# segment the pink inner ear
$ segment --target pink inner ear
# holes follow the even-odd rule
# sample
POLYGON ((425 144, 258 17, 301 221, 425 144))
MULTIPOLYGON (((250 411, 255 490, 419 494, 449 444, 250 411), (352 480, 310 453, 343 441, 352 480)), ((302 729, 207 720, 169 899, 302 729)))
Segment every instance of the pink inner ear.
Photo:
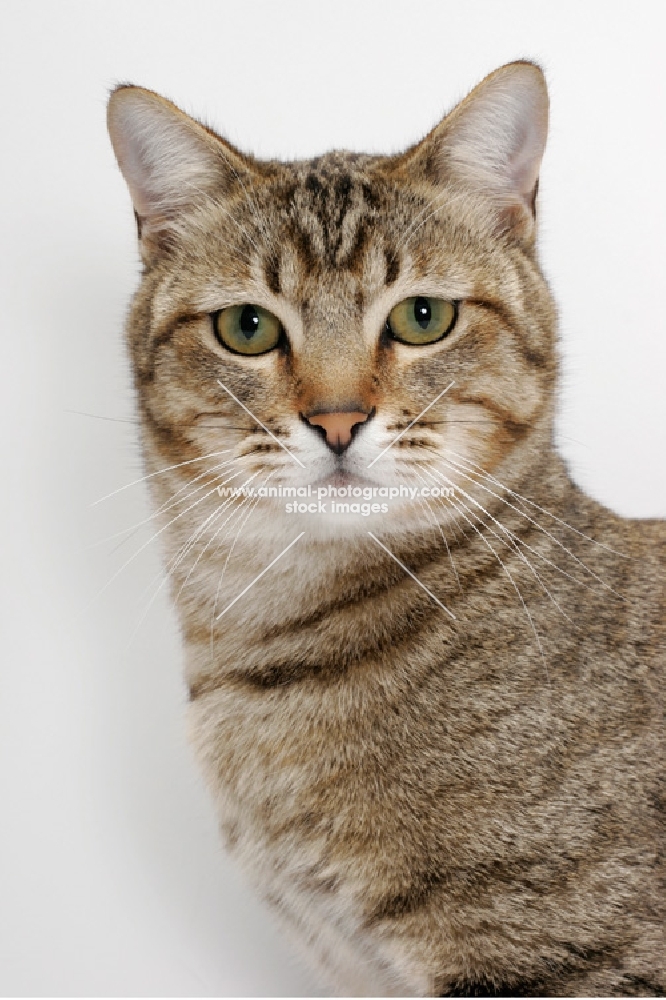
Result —
POLYGON ((135 88, 123 88, 112 95, 108 107, 107 120, 109 133, 118 164, 129 189, 136 213, 143 218, 149 214, 151 202, 148 194, 149 186, 146 182, 149 171, 149 153, 151 124, 151 115, 144 116, 143 112, 147 104, 147 95, 135 88))
POLYGON ((529 125, 525 129, 525 134, 516 154, 512 159, 509 166, 509 171, 511 179, 511 186, 522 198, 527 203, 531 202, 535 186, 538 179, 542 155, 542 149, 539 137, 529 125))
POLYGON ((142 161, 138 147, 141 142, 130 141, 121 133, 118 144, 114 143, 114 147, 121 171, 127 183, 135 210, 141 218, 148 218, 155 206, 150 197, 150 186, 147 182, 147 175, 149 171, 142 161))

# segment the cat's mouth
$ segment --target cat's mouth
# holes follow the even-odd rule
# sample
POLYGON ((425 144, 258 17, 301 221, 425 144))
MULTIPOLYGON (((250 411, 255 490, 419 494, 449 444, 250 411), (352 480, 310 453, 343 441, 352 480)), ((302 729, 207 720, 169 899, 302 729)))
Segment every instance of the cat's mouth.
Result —
POLYGON ((375 480, 341 469, 336 469, 335 471, 321 477, 312 483, 312 486, 316 488, 326 486, 330 486, 338 489, 349 486, 354 487, 359 487, 376 486, 377 484, 375 480))

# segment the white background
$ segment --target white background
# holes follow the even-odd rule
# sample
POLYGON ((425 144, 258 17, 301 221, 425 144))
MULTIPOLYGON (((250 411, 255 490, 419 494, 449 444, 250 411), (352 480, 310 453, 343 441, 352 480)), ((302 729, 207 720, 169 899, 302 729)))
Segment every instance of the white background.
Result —
POLYGON ((287 944, 221 852, 211 809, 185 740, 178 636, 164 587, 136 630, 160 572, 159 554, 151 544, 114 579, 123 562, 151 536, 144 529, 118 550, 104 538, 148 516, 144 487, 134 487, 93 508, 92 501, 141 475, 133 421, 131 385, 121 337, 124 312, 138 275, 133 217, 105 132, 106 93, 115 82, 130 81, 161 91, 250 152, 286 157, 305 156, 336 146, 377 151, 397 150, 422 135, 488 71, 514 58, 534 58, 544 66, 551 92, 552 128, 541 181, 542 259, 561 309, 563 372, 558 438, 579 483, 625 516, 666 514, 664 459, 664 292, 665 194, 663 37, 660 5, 644 3, 490 2, 327 3, 265 2, 5 2, 0 7, 2 138, 0 166, 2 485, 2 641, 0 687, 0 994, 303 995, 315 988, 287 944))

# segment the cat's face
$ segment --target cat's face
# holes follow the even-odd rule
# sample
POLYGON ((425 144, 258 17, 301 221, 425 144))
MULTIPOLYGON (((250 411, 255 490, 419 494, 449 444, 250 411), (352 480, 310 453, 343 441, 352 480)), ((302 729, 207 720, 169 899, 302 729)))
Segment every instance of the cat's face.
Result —
MULTIPOLYGON (((374 157, 338 152, 295 164, 259 163, 243 156, 159 97, 133 87, 114 92, 109 117, 114 147, 134 198, 146 268, 129 327, 149 460, 155 469, 181 463, 182 484, 193 479, 193 462, 207 455, 210 484, 298 487, 348 483, 361 488, 396 486, 465 486, 464 476, 474 464, 490 471, 520 463, 549 434, 554 374, 554 308, 534 255, 534 197, 546 129, 547 101, 541 72, 530 64, 515 64, 492 75, 420 144, 399 157, 374 157)), ((410 524, 410 505, 422 520, 424 504, 395 500, 381 517, 393 529, 410 524)), ((309 518, 308 528, 328 532, 331 518, 309 518)), ((446 522, 448 506, 429 503, 432 518, 446 522)), ((345 529, 368 528, 365 518, 344 518, 345 529)), ((288 516, 283 502, 271 506, 271 518, 288 516)))

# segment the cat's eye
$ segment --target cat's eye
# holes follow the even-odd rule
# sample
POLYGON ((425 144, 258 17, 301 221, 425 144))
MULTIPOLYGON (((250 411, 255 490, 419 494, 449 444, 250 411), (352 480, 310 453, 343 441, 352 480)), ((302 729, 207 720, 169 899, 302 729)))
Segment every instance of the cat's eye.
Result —
POLYGON ((234 352, 246 355, 258 355, 273 350, 279 343, 282 332, 280 321, 271 313, 259 306, 251 304, 243 304, 227 307, 214 314, 212 318, 216 336, 225 347, 234 352))
POLYGON ((431 297, 417 296, 404 299, 392 309, 387 320, 387 332, 395 339, 414 346, 431 344, 447 336, 452 330, 457 318, 457 305, 453 301, 431 297))

